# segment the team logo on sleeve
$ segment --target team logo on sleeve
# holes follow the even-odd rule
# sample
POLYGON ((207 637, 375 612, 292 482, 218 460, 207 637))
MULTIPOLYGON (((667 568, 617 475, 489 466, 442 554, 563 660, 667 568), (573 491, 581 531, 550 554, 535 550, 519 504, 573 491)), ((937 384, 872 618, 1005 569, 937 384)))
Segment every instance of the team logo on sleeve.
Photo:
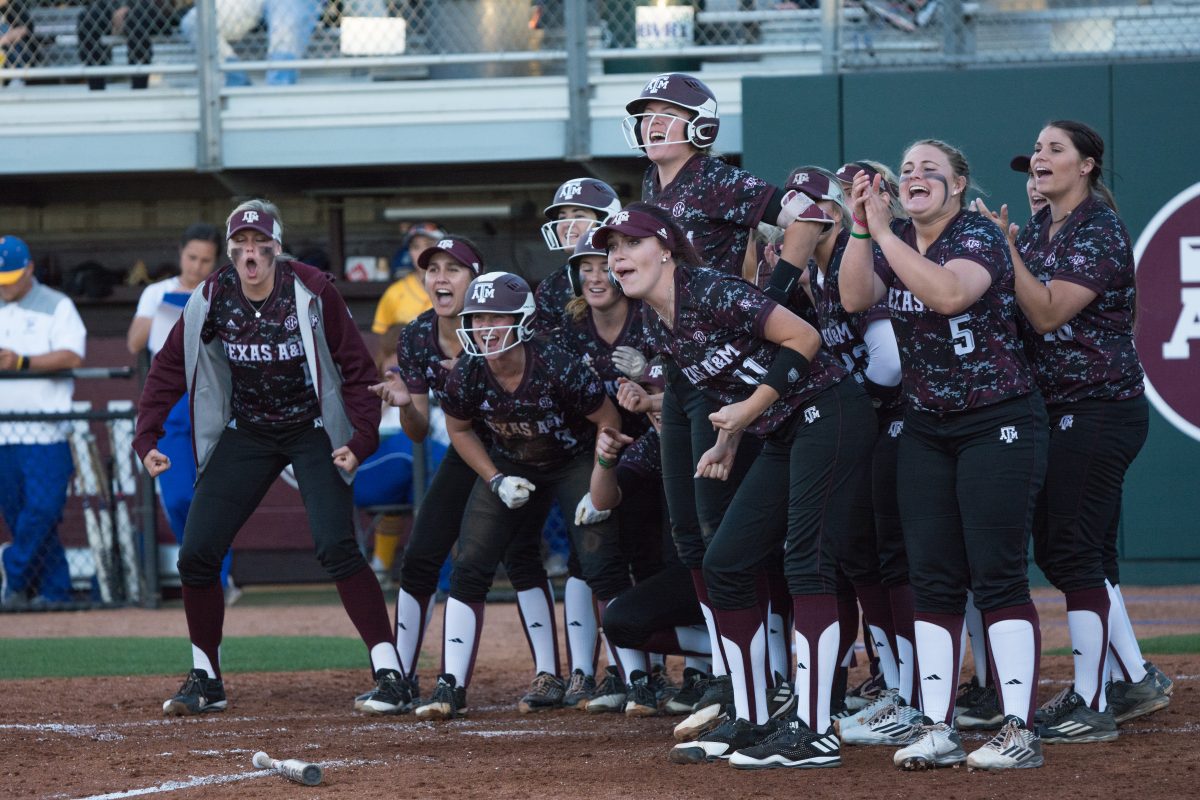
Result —
POLYGON ((888 430, 888 436, 891 438, 897 438, 902 434, 903 428, 903 421, 899 420, 890 423, 888 430))
POLYGON ((806 424, 811 424, 820 418, 820 414, 819 409, 815 406, 811 406, 804 410, 804 417, 806 424))
POLYGON ((1145 393, 1157 410, 1176 428, 1193 439, 1200 440, 1200 183, 1196 183, 1176 196, 1160 209, 1138 238, 1135 248, 1138 311, 1134 336, 1137 349, 1146 376, 1145 393))
POLYGON ((1069 429, 1073 426, 1073 415, 1067 414, 1069 415, 1065 415, 1061 418, 1059 426, 1061 431, 1065 431, 1069 429))
POLYGON ((701 331, 698 330, 693 332, 692 337, 695 342, 699 344, 703 344, 706 342, 706 338, 705 334, 701 331))
POLYGON ((1000 430, 999 436, 1000 440, 1006 444, 1010 444, 1014 441, 1018 439, 1018 432, 1015 426, 1003 426, 1000 430))

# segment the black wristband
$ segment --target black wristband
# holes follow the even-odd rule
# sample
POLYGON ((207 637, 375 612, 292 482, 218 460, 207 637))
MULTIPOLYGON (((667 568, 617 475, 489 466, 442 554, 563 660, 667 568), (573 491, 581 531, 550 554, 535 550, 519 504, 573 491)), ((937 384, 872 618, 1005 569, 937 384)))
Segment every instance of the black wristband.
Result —
POLYGON ((786 305, 797 282, 804 271, 781 257, 777 262, 771 276, 769 284, 763 291, 769 297, 782 305, 786 305))
POLYGON ((491 478, 488 482, 489 490, 498 495, 499 487, 506 476, 502 473, 498 473, 491 478))
POLYGON ((17 369, 20 371, 28 371, 30 368, 30 360, 29 356, 17 355, 18 362, 17 369))
POLYGON ((781 397, 785 395, 787 387, 800 381, 810 370, 810 360, 802 354, 790 348, 781 346, 761 383, 775 389, 781 397))

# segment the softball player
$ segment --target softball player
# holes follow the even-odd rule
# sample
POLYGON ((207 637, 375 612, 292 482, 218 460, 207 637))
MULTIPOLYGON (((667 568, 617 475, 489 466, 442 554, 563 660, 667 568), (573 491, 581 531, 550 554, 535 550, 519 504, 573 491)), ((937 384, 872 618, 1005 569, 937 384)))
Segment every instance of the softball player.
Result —
MULTIPOLYGON (((730 757, 733 764, 749 768, 835 766, 840 764, 837 738, 828 734, 830 695, 837 662, 838 631, 834 532, 846 530, 857 491, 867 468, 874 422, 869 399, 838 364, 820 350, 820 337, 812 327, 744 281, 695 265, 697 257, 681 229, 662 208, 639 202, 610 218, 595 236, 595 243, 609 248, 609 265, 627 295, 640 299, 655 312, 646 316, 647 345, 671 360, 690 384, 716 399, 718 407, 707 419, 719 432, 715 445, 698 458, 695 473, 720 481, 728 476, 744 433, 765 438, 765 445, 738 489, 703 557, 703 571, 731 677, 736 714, 693 742, 680 743, 672 751, 670 760, 682 764, 730 757), (769 727, 766 631, 755 582, 765 558, 783 544, 784 567, 794 606, 797 664, 796 693, 799 718, 787 722, 782 732, 769 727)), ((805 235, 811 248, 828 219, 809 199, 805 235)))
POLYGON ((232 263, 208 277, 191 298, 152 365, 140 399, 134 448, 152 478, 170 468, 170 460, 155 447, 170 409, 186 390, 192 400, 193 439, 198 478, 178 558, 194 666, 177 694, 163 704, 164 713, 177 716, 226 709, 219 656, 225 605, 219 574, 221 562, 236 535, 286 464, 293 464, 320 561, 335 582, 342 602, 368 649, 376 681, 394 680, 400 669, 387 610, 377 578, 361 554, 354 537, 352 479, 355 468, 377 448, 381 405, 368 389, 375 376, 375 365, 342 299, 325 273, 281 255, 283 229, 277 208, 263 200, 251 200, 237 207, 227 220, 227 251, 232 263))
MULTIPOLYGON (((572 296, 555 336, 557 342, 598 373, 609 398, 616 406, 619 380, 630 372, 639 377, 647 360, 636 348, 644 341, 641 304, 625 297, 609 276, 606 253, 593 245, 591 230, 576 245, 567 265, 572 296)), ((591 594, 581 577, 578 560, 574 557, 566 589, 568 597, 578 595, 587 603, 579 602, 575 614, 569 609, 567 627, 572 670, 568 694, 577 706, 586 689, 587 705, 593 712, 622 709, 625 703, 612 703, 612 687, 607 685, 600 696, 611 698, 593 705, 590 701, 596 688, 594 676, 597 647, 596 614, 592 613, 591 594)), ((618 514, 623 567, 630 569, 635 582, 648 577, 661 567, 661 555, 656 546, 660 535, 656 525, 661 516, 661 489, 652 485, 630 496, 618 514)), ((645 415, 624 410, 618 406, 622 432, 637 438, 650 427, 645 415)), ((640 656, 615 654, 609 647, 609 667, 620 663, 623 676, 636 669, 649 673, 644 652, 640 656), (636 661, 631 668, 625 663, 632 658, 636 661)), ((576 524, 609 517, 608 513, 596 510, 586 494, 574 511, 576 524)))
MULTIPOLYGON (((593 178, 575 178, 564 183, 557 189, 553 202, 543 211, 548 221, 541 226, 541 234, 550 251, 563 251, 568 255, 573 253, 576 244, 590 232, 595 230, 607 216, 619 210, 621 205, 618 195, 607 183, 593 178)), ((562 315, 569 301, 578 295, 571 282, 569 264, 540 281, 535 292, 537 311, 536 329, 540 332, 553 330, 560 325, 562 315)))
POLYGON ((842 300, 848 311, 864 311, 886 298, 899 344, 908 405, 898 456, 899 502, 914 594, 916 648, 923 707, 928 724, 920 726, 919 738, 893 755, 896 766, 911 769, 958 764, 987 769, 1034 767, 1043 763, 1040 741, 1032 727, 1040 654, 1038 615, 1029 595, 1025 556, 1036 497, 1046 473, 1047 416, 1016 330, 1011 261, 1003 235, 987 217, 965 210, 964 195, 970 183, 969 166, 960 151, 938 140, 922 140, 907 148, 900 173, 900 198, 911 219, 894 222, 879 180, 860 173, 854 181, 854 223, 838 276, 842 300), (968 757, 951 722, 967 589, 984 615, 993 665, 1006 717, 998 735, 968 757), (873 263, 871 238, 886 258, 886 265, 873 263))
MULTIPOLYGON (((430 428, 430 398, 442 397, 451 367, 462 351, 457 332, 469 282, 483 271, 484 261, 475 244, 463 237, 447 235, 419 254, 416 263, 433 306, 404 328, 396 345, 397 365, 386 381, 370 388, 400 412, 401 425, 413 442, 423 442, 430 428)), ((417 664, 441 568, 458 537, 464 509, 477 475, 451 446, 444 457, 424 497, 402 557, 396 608, 396 643, 403 674, 398 682, 384 684, 356 698, 355 709, 376 715, 408 712, 418 696, 417 664)), ((505 569, 513 584, 536 671, 559 673, 552 595, 536 538, 525 537, 505 554, 505 569)), ((482 442, 490 442, 490 432, 480 423, 475 429, 482 442)))
MULTIPOLYGON (((465 693, 474 667, 486 596, 500 557, 519 535, 530 536, 529 519, 541 524, 555 498, 562 508, 574 509, 587 490, 595 426, 619 426, 619 418, 594 371, 559 346, 533 335, 534 299, 524 279, 509 273, 491 272, 474 279, 468 289, 459 336, 465 353, 449 373, 442 402, 453 447, 479 477, 467 501, 446 607, 442 674, 430 700, 415 711, 420 719, 446 719, 461 715, 466 709, 465 693), (480 421, 492 432, 492 448, 484 447, 473 426, 480 421)), ((604 520, 584 530, 568 522, 586 581, 601 603, 629 586, 628 572, 620 570, 616 520, 604 520)), ((566 688, 560 676, 541 669, 518 706, 524 712, 561 705, 566 688)))
MULTIPOLYGON (((888 692, 855 715, 841 721, 837 727, 844 744, 894 744, 902 726, 895 723, 920 717, 914 709, 912 597, 896 492, 896 458, 904 408, 901 391, 899 351, 886 305, 878 303, 862 313, 848 313, 841 303, 838 278, 842 256, 851 237, 846 225, 852 217, 836 176, 817 166, 794 169, 784 186, 805 193, 838 223, 818 239, 805 284, 817 313, 823 345, 867 391, 876 410, 878 423, 869 482, 862 487, 870 496, 860 507, 873 510, 873 517, 857 519, 842 538, 839 566, 846 574, 861 605, 869 639, 873 644, 888 692)), ((843 620, 843 641, 857 630, 857 608, 848 620, 843 620)), ((873 247, 873 257, 882 262, 882 252, 873 247)))
MULTIPOLYGON (((1106 564, 1106 552, 1115 552, 1124 475, 1147 438, 1149 405, 1144 395, 1143 372, 1132 340, 1136 288, 1131 240, 1102 177, 1104 142, 1092 128, 1077 121, 1061 120, 1046 125, 1037 138, 1030 164, 1036 191, 1049 201, 1015 238, 1016 299, 1028 324, 1021 326, 1039 387, 1046 399, 1050 423, 1049 467, 1034 530, 1035 559, 1048 578, 1065 595, 1074 657, 1074 683, 1041 708, 1039 733, 1045 743, 1107 741, 1117 738, 1116 717, 1128 719, 1168 705, 1169 697, 1144 666, 1140 651, 1125 640, 1130 629, 1116 586, 1115 562, 1106 564), (1113 687, 1111 708, 1104 690, 1109 645, 1122 675, 1113 687)), ((1015 235, 1002 208, 999 223, 1015 235)))
MULTIPOLYGON (((687 74, 668 73, 652 78, 626 107, 628 115, 621 123, 628 146, 645 154, 650 162, 643 177, 642 200, 661 208, 685 231, 689 243, 699 252, 700 264, 734 276, 742 276, 752 232, 764 220, 784 229, 783 259, 775 266, 768 294, 783 303, 801 271, 791 266, 808 258, 796 220, 812 209, 811 205, 708 153, 717 138, 720 121, 716 98, 706 84, 687 74)), ((696 463, 701 454, 713 446, 717 437, 707 417, 720 407, 691 386, 671 364, 667 365, 668 383, 663 402, 663 475, 674 539, 682 562, 693 571, 694 584, 712 636, 713 668, 718 678, 707 701, 699 704, 696 718, 685 720, 676 730, 677 737, 689 738, 716 722, 721 709, 732 697, 709 604, 701 570, 706 543, 716 531, 735 490, 761 445, 753 436, 742 441, 731 474, 725 482, 694 476, 696 463)), ((770 648, 774 652, 787 651, 781 624, 770 648)), ((769 609, 767 581, 763 582, 764 622, 769 609)))

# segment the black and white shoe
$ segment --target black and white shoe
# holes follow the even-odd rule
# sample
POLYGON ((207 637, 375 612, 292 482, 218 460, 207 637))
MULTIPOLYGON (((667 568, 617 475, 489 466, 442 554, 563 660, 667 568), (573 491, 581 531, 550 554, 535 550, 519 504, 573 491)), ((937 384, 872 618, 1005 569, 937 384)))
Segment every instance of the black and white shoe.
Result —
POLYGON ((728 675, 710 677, 700 685, 701 697, 697 702, 695 711, 675 727, 673 734, 676 741, 685 742, 693 740, 727 720, 725 709, 734 703, 732 681, 728 675))
POLYGON ((651 683, 652 678, 642 671, 636 670, 630 674, 630 682, 627 688, 627 698, 624 712, 626 716, 635 717, 646 717, 658 715, 658 703, 656 693, 651 683))
POLYGON ((1100 742, 1112 741, 1118 738, 1117 726, 1111 711, 1106 710, 1102 712, 1091 709, 1083 698, 1070 687, 1039 711, 1037 734, 1045 744, 1100 742))
POLYGON ((548 672, 542 671, 537 674, 531 683, 529 690, 519 701, 518 710, 524 714, 561 707, 565 696, 566 686, 562 679, 548 672))
POLYGON ((849 710, 857 712, 865 708, 876 700, 887 688, 883 675, 879 673, 868 677, 858 685, 847 692, 845 696, 845 705, 849 710))
POLYGON ((585 709, 588 702, 596 689, 596 682, 594 676, 585 674, 581 669, 575 669, 570 676, 563 699, 563 706, 572 708, 585 709))
POLYGON ((993 730, 998 728, 1003 724, 1004 716, 996 689, 991 686, 978 688, 974 697, 975 701, 973 705, 967 708, 954 718, 955 726, 960 730, 993 730))
POLYGON ((755 744, 735 752, 729 757, 730 766, 741 769, 797 768, 802 769, 836 767, 841 765, 840 744, 832 729, 823 734, 817 734, 797 719, 784 722, 775 722, 772 731, 755 744))
POLYGON ((1167 677, 1151 665, 1143 679, 1135 683, 1124 681, 1112 681, 1105 688, 1108 706, 1118 724, 1167 708, 1171 703, 1170 693, 1173 689, 1173 685, 1167 677))
POLYGON ((678 693, 680 687, 674 683, 663 664, 652 664, 649 679, 649 685, 653 689, 657 703, 660 708, 678 693))
POLYGON ((224 711, 228 705, 222 680, 210 678, 204 669, 193 669, 189 673, 177 694, 163 703, 163 714, 170 716, 181 716, 224 711))
POLYGON ((726 720, 694 741, 686 742, 675 745, 669 756, 671 762, 681 764, 692 764, 729 758, 734 752, 752 745, 766 734, 765 728, 756 726, 745 720, 731 718, 726 720))
POLYGON ((674 715, 689 714, 696 710, 696 704, 700 699, 701 693, 698 689, 701 680, 705 678, 705 673, 691 667, 686 667, 683 673, 683 680, 678 692, 665 703, 664 708, 665 713, 674 715))
POLYGON ((466 692, 465 687, 457 687, 455 677, 451 674, 443 674, 438 676, 437 684, 428 702, 416 708, 415 714, 418 719, 425 720, 442 720, 453 719, 467 714, 466 692))
POLYGON ((994 770, 1036 768, 1044 765, 1041 741, 1035 732, 1028 729, 1018 717, 1011 715, 1005 717, 1004 722, 997 734, 983 746, 969 755, 966 762, 969 769, 994 770))
POLYGON ((794 686, 779 673, 775 671, 774 676, 775 685, 768 693, 767 699, 769 719, 785 719, 793 715, 797 706, 798 699, 794 692, 794 686))
POLYGON ((391 715, 407 713, 412 710, 414 704, 410 684, 399 672, 388 669, 382 669, 375 672, 376 688, 355 698, 355 709, 364 713, 375 715, 391 715))
POLYGON ((627 686, 621 679, 618 668, 614 666, 608 666, 602 679, 587 703, 585 710, 589 713, 619 713, 625 710, 627 699, 627 686))

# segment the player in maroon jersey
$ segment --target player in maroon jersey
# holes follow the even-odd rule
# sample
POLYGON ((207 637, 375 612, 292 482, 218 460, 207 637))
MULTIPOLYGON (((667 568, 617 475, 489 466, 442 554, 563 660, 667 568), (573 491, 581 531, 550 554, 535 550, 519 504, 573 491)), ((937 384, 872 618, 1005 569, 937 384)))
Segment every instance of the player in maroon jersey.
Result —
POLYGON ((965 194, 970 184, 969 165, 959 150, 938 140, 920 140, 906 150, 900 174, 900 197, 911 219, 894 220, 879 178, 860 173, 854 180, 852 237, 843 256, 839 284, 843 304, 849 311, 863 311, 886 299, 900 348, 907 407, 898 457, 900 508, 914 594, 916 647, 923 707, 927 720, 915 742, 894 753, 894 764, 907 769, 959 764, 990 770, 1041 766, 1041 745, 1032 725, 1037 689, 1040 634, 1037 613, 1029 594, 1025 557, 1036 498, 1046 472, 1046 410, 1022 348, 1016 325, 1012 266, 1004 236, 990 219, 965 208, 965 194), (993 667, 1006 717, 998 735, 968 757, 951 720, 967 590, 984 615, 993 667), (887 260, 881 264, 872 256, 872 238, 887 260))
POLYGON ((140 401, 134 448, 152 478, 170 467, 170 462, 156 447, 166 415, 185 390, 190 395, 198 479, 178 558, 194 666, 177 694, 163 704, 164 713, 179 715, 225 710, 226 702, 219 657, 225 607, 219 576, 220 565, 233 540, 284 467, 292 463, 306 509, 318 559, 335 582, 342 602, 368 649, 376 681, 393 681, 400 671, 388 613, 377 578, 359 550, 354 536, 352 480, 355 468, 378 447, 379 402, 369 389, 375 375, 375 364, 330 276, 282 254, 282 228, 277 207, 259 199, 240 204, 227 219, 227 250, 231 263, 211 275, 193 295, 152 365, 140 401))
MULTIPOLYGON (((448 719, 465 712, 465 692, 472 675, 487 593, 502 554, 518 536, 529 534, 528 518, 543 521, 554 499, 565 509, 574 509, 587 491, 592 446, 597 426, 620 426, 619 417, 594 371, 569 352, 546 339, 533 337, 534 298, 525 281, 512 273, 491 272, 474 279, 468 289, 459 336, 464 352, 447 379, 442 404, 453 447, 479 477, 467 501, 446 609, 442 672, 430 701, 415 711, 421 719, 448 719), (485 446, 473 428, 478 420, 492 433, 491 447, 485 446)), ((585 530, 567 522, 585 579, 600 603, 610 599, 629 585, 628 572, 620 569, 616 520, 603 520, 585 530)), ((566 689, 560 676, 539 670, 519 707, 524 712, 561 705, 566 689)))
MULTIPOLYGON (((763 449, 739 486, 703 557, 703 576, 728 664, 736 714, 694 741, 673 748, 670 760, 682 764, 725 758, 744 768, 837 766, 840 762, 838 742, 830 727, 830 695, 837 663, 836 538, 848 527, 864 480, 874 437, 874 417, 867 394, 820 347, 820 335, 804 321, 744 281, 701 266, 682 229, 661 209, 645 202, 628 206, 601 226, 593 241, 608 248, 610 268, 628 295, 642 300, 649 309, 645 321, 648 346, 672 361, 691 386, 716 401, 708 422, 718 429, 716 444, 697 459, 695 474, 719 480, 728 478, 740 440, 747 434, 764 439, 763 449), (765 558, 783 545, 784 571, 793 600, 797 663, 795 719, 769 720, 765 622, 756 585, 765 558)), ((823 226, 814 220, 805 232, 811 250, 823 226)))

